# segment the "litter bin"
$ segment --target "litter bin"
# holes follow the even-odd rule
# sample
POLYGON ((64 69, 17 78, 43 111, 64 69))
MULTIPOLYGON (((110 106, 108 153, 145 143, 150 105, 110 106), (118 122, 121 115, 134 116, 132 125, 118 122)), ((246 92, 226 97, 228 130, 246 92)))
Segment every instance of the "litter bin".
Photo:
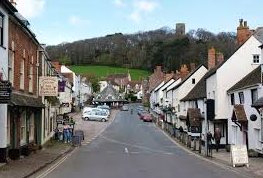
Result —
POLYGON ((81 146, 81 136, 73 136, 72 141, 73 145, 77 147, 80 146, 81 146))

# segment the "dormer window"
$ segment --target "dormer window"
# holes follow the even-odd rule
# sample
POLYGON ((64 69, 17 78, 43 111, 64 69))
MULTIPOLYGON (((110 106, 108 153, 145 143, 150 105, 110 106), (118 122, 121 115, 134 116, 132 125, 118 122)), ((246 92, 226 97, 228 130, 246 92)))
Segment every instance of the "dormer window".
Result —
POLYGON ((259 64, 260 62, 260 55, 258 54, 254 54, 253 57, 253 63, 255 64, 259 64))

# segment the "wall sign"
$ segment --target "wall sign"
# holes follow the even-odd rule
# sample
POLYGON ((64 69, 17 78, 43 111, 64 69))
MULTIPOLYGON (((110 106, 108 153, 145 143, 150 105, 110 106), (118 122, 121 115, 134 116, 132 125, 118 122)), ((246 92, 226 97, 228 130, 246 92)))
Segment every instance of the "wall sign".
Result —
POLYGON ((231 145, 231 150, 230 154, 231 160, 233 167, 247 165, 245 166, 249 167, 248 158, 248 154, 246 145, 231 145))
POLYGON ((11 83, 7 81, 0 81, 0 103, 5 104, 7 104, 11 99, 11 91, 12 91, 11 87, 11 83))
POLYGON ((58 78, 56 77, 50 77, 46 76, 44 77, 40 77, 39 80, 39 95, 42 96, 58 96, 58 78))

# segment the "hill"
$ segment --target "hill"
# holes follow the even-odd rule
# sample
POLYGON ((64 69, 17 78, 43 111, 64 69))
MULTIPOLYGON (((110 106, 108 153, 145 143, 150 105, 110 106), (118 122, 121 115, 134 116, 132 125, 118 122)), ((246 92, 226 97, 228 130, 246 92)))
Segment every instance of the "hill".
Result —
POLYGON ((97 77, 105 77, 109 74, 122 73, 126 73, 130 72, 132 80, 139 80, 140 77, 145 78, 149 76, 150 74, 150 72, 145 70, 135 69, 130 69, 118 67, 104 66, 70 66, 70 69, 74 71, 76 73, 85 76, 90 75, 94 75, 97 77))
POLYGON ((189 64, 193 62, 197 64, 207 63, 207 50, 212 46, 224 54, 225 58, 227 58, 237 49, 236 37, 236 33, 226 32, 215 34, 203 29, 191 30, 186 35, 179 35, 175 33, 175 30, 167 28, 162 28, 156 30, 144 32, 140 32, 133 34, 126 34, 118 33, 102 37, 83 40, 70 43, 65 43, 55 46, 48 46, 47 50, 51 60, 55 61, 59 60, 67 65, 101 65, 134 68, 152 71, 155 67, 155 65, 162 65, 165 72, 178 69, 181 64, 189 64))

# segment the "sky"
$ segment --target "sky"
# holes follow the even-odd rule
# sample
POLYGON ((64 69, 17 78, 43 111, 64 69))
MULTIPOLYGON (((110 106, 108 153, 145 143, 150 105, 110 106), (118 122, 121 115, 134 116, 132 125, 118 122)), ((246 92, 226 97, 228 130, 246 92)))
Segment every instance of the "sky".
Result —
POLYGON ((236 32, 240 17, 247 21, 250 28, 256 28, 263 25, 263 19, 262 0, 16 0, 17 8, 22 15, 27 18, 31 25, 30 27, 37 36, 39 41, 48 45, 54 45, 66 42, 72 42, 78 40, 104 36, 108 34, 119 33, 129 34, 143 31, 154 30, 163 27, 169 27, 174 29, 176 23, 186 23, 186 31, 193 29, 204 28, 214 33, 223 32, 236 32))

